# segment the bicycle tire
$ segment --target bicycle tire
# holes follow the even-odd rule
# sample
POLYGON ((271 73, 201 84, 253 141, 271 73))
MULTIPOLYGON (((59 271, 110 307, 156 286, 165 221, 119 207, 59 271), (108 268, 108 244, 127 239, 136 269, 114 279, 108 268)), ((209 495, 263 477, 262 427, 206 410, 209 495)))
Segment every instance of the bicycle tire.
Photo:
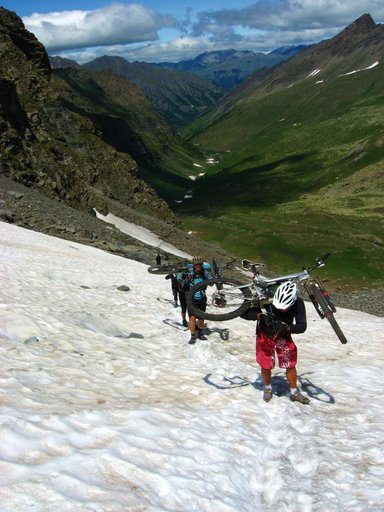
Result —
MULTIPOLYGON (((324 316, 328 321, 342 344, 346 344, 348 340, 347 340, 345 336, 333 315, 333 311, 328 303, 327 299, 324 297, 322 292, 315 283, 310 283, 309 287, 315 299, 320 306, 322 310, 324 316)), ((315 306, 316 310, 318 308, 315 306)))
POLYGON ((166 274, 164 275, 175 273, 188 271, 188 267, 187 266, 167 265, 154 265, 156 266, 151 266, 147 268, 148 272, 152 274, 160 274, 158 275, 166 274))
POLYGON ((317 283, 318 287, 322 294, 324 298, 327 302, 329 306, 333 313, 336 313, 336 308, 331 297, 330 296, 328 292, 325 288, 322 282, 319 278, 316 278, 312 280, 315 281, 317 283))
POLYGON ((324 315, 323 310, 317 301, 314 295, 309 286, 309 285, 306 284, 305 287, 306 290, 313 306, 320 317, 322 319, 326 318, 325 317, 325 313, 324 315))
POLYGON ((251 304, 251 291, 247 288, 238 288, 244 284, 236 280, 219 278, 205 280, 192 287, 186 294, 188 308, 190 312, 198 318, 215 321, 226 321, 237 317, 246 312, 249 308, 251 304), (194 294, 202 289, 206 291, 207 299, 206 311, 201 311, 193 301, 194 294), (219 295, 221 304, 218 305, 218 297, 219 295))

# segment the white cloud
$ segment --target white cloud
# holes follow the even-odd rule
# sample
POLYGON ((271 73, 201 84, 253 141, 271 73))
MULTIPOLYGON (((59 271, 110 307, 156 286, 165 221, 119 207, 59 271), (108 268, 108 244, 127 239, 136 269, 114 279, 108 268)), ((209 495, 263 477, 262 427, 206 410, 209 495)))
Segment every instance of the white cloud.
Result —
POLYGON ((148 62, 175 61, 193 58, 203 52, 232 48, 240 50, 269 51, 282 46, 300 44, 311 44, 332 37, 365 13, 369 13, 377 24, 384 20, 384 2, 380 0, 345 1, 341 0, 261 0, 244 8, 203 11, 197 13, 194 25, 189 11, 183 20, 151 10, 140 4, 127 4, 117 3, 92 11, 71 11, 36 14, 23 19, 27 29, 34 33, 51 55, 57 54, 83 63, 103 55, 117 55, 130 60, 144 60, 148 62))
POLYGON ((286 30, 292 31, 311 30, 328 30, 346 26, 365 13, 369 13, 377 20, 384 19, 384 3, 380 0, 352 0, 347 3, 343 0, 278 0, 274 1, 262 0, 242 9, 226 9, 214 11, 200 12, 198 16, 199 22, 194 25, 194 34, 210 33, 213 26, 226 26, 232 28, 238 26, 250 28, 256 30, 269 30, 273 31, 286 30))
POLYGON ((158 40, 158 30, 164 27, 176 25, 176 20, 171 16, 163 16, 139 4, 125 4, 115 3, 93 11, 67 11, 44 14, 35 13, 31 16, 22 18, 27 29, 35 34, 39 41, 43 43, 49 52, 77 48, 83 48, 97 46, 104 46, 116 44, 126 44, 158 40))

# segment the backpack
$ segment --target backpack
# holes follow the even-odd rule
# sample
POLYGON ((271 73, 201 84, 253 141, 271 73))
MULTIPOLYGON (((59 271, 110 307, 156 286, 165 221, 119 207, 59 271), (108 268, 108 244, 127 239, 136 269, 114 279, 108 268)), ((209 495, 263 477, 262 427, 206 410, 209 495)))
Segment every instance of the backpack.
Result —
MULTIPOLYGON (((186 289, 188 290, 197 284, 205 280, 210 278, 210 275, 205 265, 203 265, 203 274, 196 274, 193 269, 187 275, 187 285, 186 289)), ((196 302, 204 300, 206 296, 204 289, 201 289, 194 293, 193 297, 193 301, 197 301, 196 302)), ((206 266, 211 268, 208 265, 206 266)))

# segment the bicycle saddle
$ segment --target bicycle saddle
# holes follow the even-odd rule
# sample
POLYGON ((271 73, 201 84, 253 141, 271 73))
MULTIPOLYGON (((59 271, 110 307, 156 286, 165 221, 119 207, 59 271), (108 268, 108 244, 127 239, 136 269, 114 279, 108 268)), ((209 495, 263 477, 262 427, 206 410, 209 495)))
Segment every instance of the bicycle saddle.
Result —
POLYGON ((242 259, 242 268, 246 269, 250 269, 253 267, 258 268, 266 267, 266 264, 262 263, 254 262, 251 261, 246 259, 242 259))

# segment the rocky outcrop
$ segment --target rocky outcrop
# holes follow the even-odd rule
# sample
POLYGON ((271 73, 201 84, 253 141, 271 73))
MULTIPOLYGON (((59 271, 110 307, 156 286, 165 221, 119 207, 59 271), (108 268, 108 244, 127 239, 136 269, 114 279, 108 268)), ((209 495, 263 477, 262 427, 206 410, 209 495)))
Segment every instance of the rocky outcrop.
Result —
MULTIPOLYGON (((151 187, 139 178, 137 161, 132 158, 133 148, 140 157, 143 146, 128 125, 123 129, 116 113, 117 107, 112 104, 109 111, 100 109, 97 95, 92 112, 85 104, 80 94, 78 101, 69 102, 63 91, 66 87, 71 89, 68 96, 74 98, 90 85, 85 77, 84 82, 71 85, 58 77, 53 78, 48 56, 44 48, 33 35, 26 30, 20 18, 6 9, 0 8, 0 173, 55 199, 87 212, 94 206, 104 213, 109 212, 111 201, 149 213, 155 209, 157 215, 171 223, 175 223, 175 218, 165 202, 159 198, 151 187), (113 143, 119 135, 126 138, 123 150, 113 143)), ((108 97, 104 90, 99 86, 99 97, 108 97)))
MULTIPOLYGON (((157 249, 120 231, 114 226, 96 218, 91 211, 82 211, 67 204, 63 201, 59 201, 42 194, 35 188, 27 187, 8 178, 0 175, 0 221, 11 223, 49 235, 88 245, 125 257, 146 263, 154 266, 157 249)), ((208 260, 213 257, 222 262, 231 259, 230 255, 224 251, 213 247, 186 233, 155 215, 148 215, 133 207, 128 210, 128 217, 131 222, 144 227, 155 233, 163 240, 178 248, 191 254, 203 254, 208 260)), ((130 207, 124 207, 114 203, 111 207, 118 217, 130 207)), ((172 261, 178 261, 177 257, 170 254, 162 253, 164 258, 168 258, 172 261)))

